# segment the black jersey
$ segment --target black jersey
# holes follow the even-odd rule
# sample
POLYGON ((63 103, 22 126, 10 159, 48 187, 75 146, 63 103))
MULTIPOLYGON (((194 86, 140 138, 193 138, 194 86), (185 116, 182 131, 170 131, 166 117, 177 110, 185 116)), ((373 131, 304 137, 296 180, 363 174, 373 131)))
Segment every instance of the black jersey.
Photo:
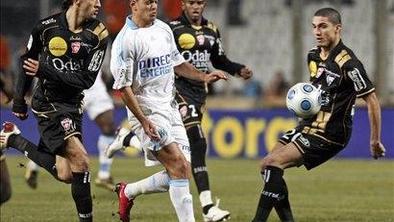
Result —
POLYGON ((304 133, 309 133, 334 143, 341 145, 346 145, 350 138, 351 134, 355 99, 366 95, 374 91, 374 87, 367 75, 362 63, 358 59, 351 50, 340 41, 338 45, 332 50, 326 60, 321 59, 320 54, 320 48, 317 47, 310 50, 308 54, 308 64, 311 77, 310 80, 314 85, 322 90, 323 104, 320 112, 315 116, 309 119, 304 119, 300 124, 304 133))
MULTIPOLYGON (((104 25, 96 19, 91 19, 84 22, 82 31, 77 33, 71 32, 68 28, 65 11, 51 16, 40 21, 33 29, 29 39, 26 53, 21 56, 21 61, 31 58, 40 61, 39 68, 37 75, 39 79, 33 95, 32 104, 33 109, 40 109, 54 102, 73 104, 80 104, 83 97, 83 90, 91 87, 95 81, 97 75, 103 61, 108 39, 108 32, 104 25)), ((14 104, 24 102, 24 96, 31 83, 32 78, 23 72, 20 75, 17 81, 14 104)))
MULTIPOLYGON (((200 26, 191 25, 184 13, 183 15, 169 24, 173 31, 178 50, 182 54, 186 61, 190 62, 196 68, 203 72, 208 73, 209 69, 209 61, 216 68, 227 72, 232 75, 238 73, 245 66, 231 61, 227 57, 223 48, 219 31, 217 27, 211 22, 203 18, 200 26)), ((204 103, 206 96, 206 88, 204 83, 178 76, 175 81, 178 92, 183 96, 189 97, 199 103, 204 103)))

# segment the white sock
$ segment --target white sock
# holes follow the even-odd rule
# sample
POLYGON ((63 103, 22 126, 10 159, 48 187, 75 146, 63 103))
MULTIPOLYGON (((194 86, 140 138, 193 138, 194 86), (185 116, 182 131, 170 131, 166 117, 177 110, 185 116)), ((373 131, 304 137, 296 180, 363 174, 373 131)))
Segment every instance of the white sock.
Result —
POLYGON ((39 171, 40 166, 31 160, 29 160, 26 167, 31 170, 34 171, 39 171))
POLYGON ((98 177, 101 179, 107 179, 110 177, 110 173, 111 167, 113 160, 112 158, 108 158, 105 154, 105 150, 107 146, 113 142, 114 138, 115 137, 111 136, 100 135, 98 139, 97 148, 98 146, 99 156, 99 168, 98 177))
POLYGON ((159 172, 154 174, 147 178, 141 180, 134 183, 127 184, 125 189, 125 193, 128 198, 135 198, 140 195, 142 194, 146 194, 163 192, 167 192, 169 188, 169 183, 170 179, 166 171, 161 171, 159 172))
POLYGON ((211 191, 209 190, 205 190, 200 193, 199 197, 201 204, 202 207, 212 204, 213 204, 212 198, 211 195, 211 191))
POLYGON ((186 179, 171 179, 169 185, 169 190, 170 198, 177 214, 179 222, 195 222, 193 207, 192 195, 190 194, 189 185, 189 181, 186 179))

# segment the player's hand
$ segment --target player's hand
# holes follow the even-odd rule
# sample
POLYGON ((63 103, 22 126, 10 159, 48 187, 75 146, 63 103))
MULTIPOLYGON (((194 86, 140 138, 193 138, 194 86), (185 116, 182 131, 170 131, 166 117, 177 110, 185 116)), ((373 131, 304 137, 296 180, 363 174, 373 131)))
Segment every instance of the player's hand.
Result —
POLYGON ((215 70, 217 71, 214 71, 210 73, 209 74, 204 76, 204 82, 208 83, 212 83, 218 81, 220 79, 228 80, 226 79, 228 79, 227 74, 226 76, 225 72, 219 70, 215 70))
POLYGON ((20 120, 24 120, 28 118, 28 114, 26 113, 19 113, 13 112, 13 115, 20 119, 20 120))
POLYGON ((26 60, 24 60, 23 67, 25 71, 26 75, 35 76, 36 76, 37 72, 39 68, 39 61, 29 58, 26 60))
POLYGON ((385 155, 386 150, 385 149, 382 143, 378 141, 379 142, 371 142, 371 144, 370 148, 371 154, 374 159, 377 159, 381 157, 384 157, 385 155))
POLYGON ((252 70, 248 67, 243 67, 238 74, 245 80, 246 80, 252 77, 253 75, 253 74, 252 70))
POLYGON ((146 133, 151 140, 156 141, 160 140, 160 137, 156 129, 156 127, 149 119, 145 118, 141 123, 145 133, 146 133))

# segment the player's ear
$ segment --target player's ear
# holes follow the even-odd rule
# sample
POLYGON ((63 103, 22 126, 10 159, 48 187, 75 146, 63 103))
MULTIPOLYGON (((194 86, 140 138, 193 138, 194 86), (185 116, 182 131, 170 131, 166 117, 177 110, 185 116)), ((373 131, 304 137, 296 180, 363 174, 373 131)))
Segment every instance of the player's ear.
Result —
POLYGON ((180 0, 182 4, 181 5, 182 10, 185 10, 186 4, 185 6, 186 2, 185 1, 187 0, 180 0))
POLYGON ((340 33, 341 33, 342 29, 342 24, 336 24, 335 26, 337 27, 335 27, 337 32, 340 33))

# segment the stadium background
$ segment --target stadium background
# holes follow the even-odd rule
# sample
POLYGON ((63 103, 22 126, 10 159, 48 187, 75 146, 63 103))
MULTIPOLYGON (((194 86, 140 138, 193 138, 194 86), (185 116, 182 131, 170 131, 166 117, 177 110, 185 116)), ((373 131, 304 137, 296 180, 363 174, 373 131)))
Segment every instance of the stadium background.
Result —
MULTIPOLYGON (((203 125, 209 142, 209 155, 208 164, 212 189, 222 200, 222 206, 232 211, 232 222, 250 221, 253 216, 261 189, 261 180, 258 170, 258 159, 268 152, 279 135, 296 124, 296 120, 284 107, 284 95, 291 84, 308 79, 305 54, 314 44, 311 32, 311 15, 318 8, 328 6, 336 7, 343 14, 344 30, 343 37, 345 44, 352 48, 364 64, 372 80, 377 86, 382 106, 382 140, 387 149, 387 157, 382 161, 371 160, 369 153, 369 124, 365 104, 358 102, 353 133, 349 146, 335 159, 309 172, 303 169, 291 169, 286 174, 296 219, 301 222, 364 221, 394 221, 394 139, 394 0, 208 0, 205 16, 215 22, 220 29, 228 56, 232 59, 249 65, 254 71, 254 79, 245 82, 237 78, 212 86, 203 125)), ((19 154, 7 151, 7 162, 11 175, 13 194, 11 200, 0 207, 0 221, 22 222, 27 221, 46 221, 69 222, 75 207, 71 199, 68 186, 57 182, 48 173, 41 171, 38 190, 33 191, 26 187, 23 177, 25 158, 19 154)), ((24 50, 29 33, 37 20, 47 16, 58 8, 62 0, 1 0, 1 77, 10 88, 15 75, 19 71, 17 58, 24 50)), ((132 216, 134 221, 177 221, 167 194, 158 194, 139 199, 132 216)), ((142 158, 133 158, 139 155, 135 149, 128 149, 124 158, 116 158, 112 169, 115 179, 131 181, 145 177, 159 169, 143 168, 142 158)), ((92 186, 96 221, 118 221, 116 214, 117 203, 114 195, 108 191, 92 186)), ((116 32, 124 22, 126 0, 102 0, 104 11, 101 16, 106 22, 109 29, 116 32)), ((35 119, 30 115, 28 120, 22 122, 13 117, 8 105, 2 97, 0 111, 1 122, 8 120, 16 122, 25 136, 37 143, 38 137, 35 119)), ((90 154, 97 155, 96 142, 99 131, 96 125, 85 116, 84 123, 84 140, 90 154)), ((159 0, 162 18, 177 16, 179 4, 178 0, 159 0)), ((118 124, 127 116, 116 92, 111 92, 117 107, 114 118, 118 124)), ((202 221, 198 198, 193 198, 197 221, 202 221)), ((92 176, 97 174, 97 157, 92 157, 92 176)), ((274 213, 269 221, 279 221, 274 213)), ((198 195, 193 184, 192 189, 193 196, 198 195)), ((109 77, 108 86, 112 83, 109 77)))
MULTIPOLYGON (((210 87, 210 95, 207 102, 208 111, 203 124, 210 146, 209 155, 227 158, 241 157, 252 158, 262 156, 271 149, 278 136, 296 124, 296 120, 284 109, 284 95, 288 87, 293 83, 307 80, 306 52, 315 44, 311 32, 311 16, 316 9, 325 6, 335 7, 342 13, 344 26, 343 41, 352 48, 365 65, 367 71, 377 88, 383 108, 382 129, 382 141, 388 147, 393 147, 394 142, 390 137, 393 131, 394 119, 393 105, 394 101, 394 0, 328 0, 324 1, 308 0, 274 0, 209 0, 204 15, 214 21, 220 29, 228 56, 235 61, 239 61, 251 67, 254 72, 254 78, 247 81, 231 77, 230 81, 217 83, 210 87)), ((7 44, 2 46, 1 78, 11 87, 16 74, 19 70, 17 58, 24 49, 31 28, 37 20, 59 10, 61 1, 40 0, 33 4, 27 0, 1 0, 1 35, 7 44)), ((358 101, 353 135, 349 147, 339 156, 369 158, 368 143, 369 127, 366 110, 362 102, 358 101)), ((128 8, 126 0, 102 0, 103 9, 100 16, 105 22, 113 35, 122 27, 128 8)), ((1 120, 12 120, 22 127, 24 134, 36 142, 38 133, 34 130, 36 122, 31 118, 28 124, 21 123, 10 115, 9 104, 3 104, 1 108, 1 120)), ((90 154, 97 154, 96 141, 99 132, 96 126, 85 117, 84 137, 90 154)), ((160 5, 160 18, 165 19, 174 18, 180 13, 179 0, 161 0, 160 5)), ((111 79, 108 68, 108 63, 104 63, 103 69, 107 75, 107 84, 117 106, 116 117, 118 123, 127 116, 116 92, 111 91, 111 79)), ((387 157, 394 158, 393 152, 388 148, 387 157)), ((134 156, 134 152, 130 150, 129 155, 134 156)))

